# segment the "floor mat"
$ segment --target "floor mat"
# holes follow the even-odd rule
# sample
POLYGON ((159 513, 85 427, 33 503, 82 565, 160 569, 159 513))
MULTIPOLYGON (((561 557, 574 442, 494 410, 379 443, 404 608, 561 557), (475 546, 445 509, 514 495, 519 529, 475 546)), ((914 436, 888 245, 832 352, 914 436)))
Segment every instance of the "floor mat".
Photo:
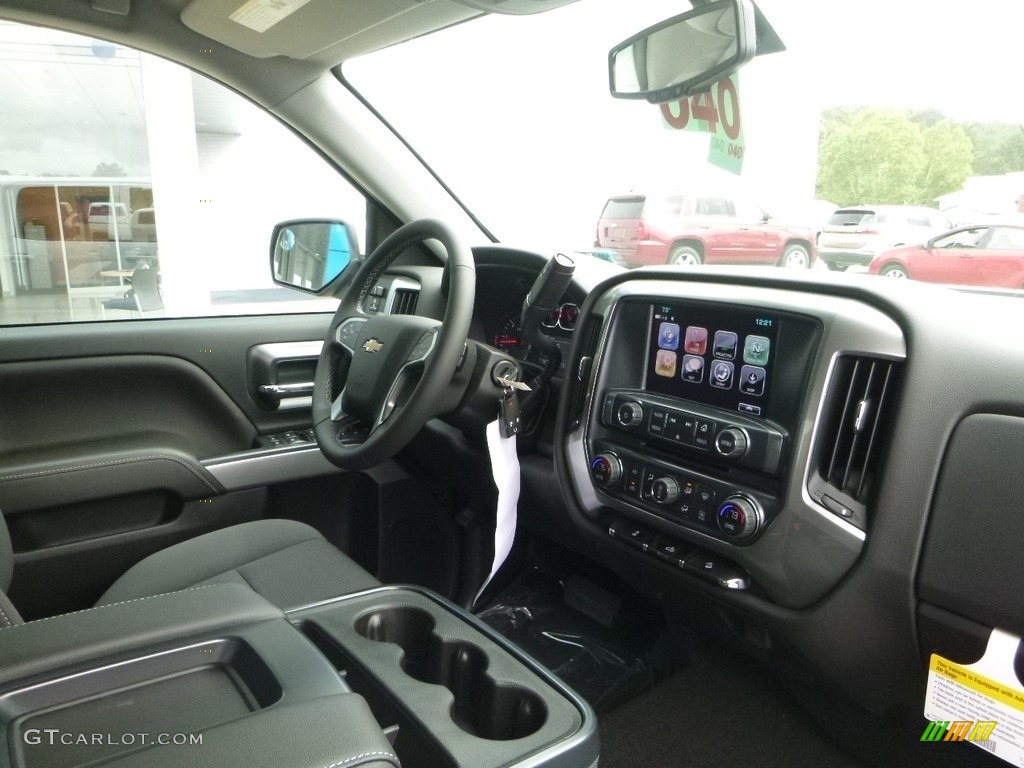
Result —
MULTIPOLYGON (((534 567, 520 575, 480 612, 478 617, 542 663, 582 696, 599 713, 609 711, 654 685, 663 675, 666 655, 660 652, 659 643, 663 630, 659 617, 633 600, 620 601, 616 619, 610 628, 567 604, 567 578, 534 567)), ((569 600, 579 602, 579 582, 575 582, 577 588, 569 587, 569 600)), ((600 605, 591 605, 588 610, 600 616, 600 605)))
POLYGON ((839 749, 758 664, 746 659, 708 647, 688 666, 657 687, 602 718, 599 725, 601 740, 600 766, 604 768, 699 766, 706 768, 791 768, 795 766, 828 766, 832 768, 864 768, 862 764, 839 749))

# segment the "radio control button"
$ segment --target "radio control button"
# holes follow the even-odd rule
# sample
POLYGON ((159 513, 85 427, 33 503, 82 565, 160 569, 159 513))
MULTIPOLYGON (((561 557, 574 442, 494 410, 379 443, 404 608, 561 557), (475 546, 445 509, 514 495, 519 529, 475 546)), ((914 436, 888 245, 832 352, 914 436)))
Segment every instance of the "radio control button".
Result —
POLYGON ((636 426, 642 423, 644 419, 644 409, 640 403, 633 401, 629 401, 620 405, 616 413, 616 418, 619 424, 624 427, 631 427, 636 426))
POLYGON ((687 444, 692 444, 696 425, 696 418, 689 414, 675 411, 669 411, 666 423, 666 437, 680 443, 687 444))
POLYGON ((713 444, 717 427, 716 422, 707 419, 697 418, 696 422, 694 440, 694 445, 699 448, 710 450, 713 444))
POLYGON ((745 433, 742 429, 735 427, 730 427, 721 431, 717 436, 715 440, 715 449, 718 454, 724 457, 733 458, 741 458, 746 452, 749 442, 745 433))

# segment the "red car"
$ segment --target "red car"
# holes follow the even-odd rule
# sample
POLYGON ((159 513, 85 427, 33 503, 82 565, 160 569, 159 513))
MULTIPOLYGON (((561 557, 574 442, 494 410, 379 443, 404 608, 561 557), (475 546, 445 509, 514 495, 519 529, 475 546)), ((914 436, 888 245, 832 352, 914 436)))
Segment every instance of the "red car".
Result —
POLYGON ((976 286, 985 286, 1015 289, 1024 288, 1024 226, 997 224, 988 224, 958 228, 934 238, 921 245, 901 247, 881 253, 869 265, 868 272, 892 278, 909 278, 929 282, 976 286))
POLYGON ((765 264, 804 269, 811 266, 815 258, 814 231, 808 228, 782 226, 771 221, 771 217, 757 205, 727 196, 680 194, 657 196, 630 194, 611 198, 607 201, 597 226, 595 247, 609 251, 620 264, 629 267, 660 264, 765 264))

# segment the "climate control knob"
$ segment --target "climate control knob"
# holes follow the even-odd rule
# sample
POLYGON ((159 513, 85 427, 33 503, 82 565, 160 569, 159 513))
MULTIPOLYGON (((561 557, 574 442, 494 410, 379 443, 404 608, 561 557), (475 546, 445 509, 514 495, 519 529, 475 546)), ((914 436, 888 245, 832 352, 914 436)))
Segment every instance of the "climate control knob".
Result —
POLYGON ((591 461, 590 466, 591 477, 596 485, 607 488, 612 488, 616 486, 621 478, 622 470, 622 463, 614 453, 607 452, 596 455, 591 461))
POLYGON ((715 439, 715 448, 717 453, 723 457, 734 458, 741 458, 745 453, 748 446, 748 440, 746 434, 742 429, 734 427, 729 427, 719 432, 715 439))
POLYGON ((644 410, 640 403, 633 401, 628 401, 619 406, 616 416, 618 422, 621 426, 628 427, 636 426, 642 423, 644 419, 644 410))
POLYGON ((651 484, 649 491, 649 496, 651 500, 660 505, 671 505, 679 498, 679 486, 676 480, 670 477, 661 477, 654 480, 651 484))
POLYGON ((757 533, 764 521, 763 511, 756 501, 746 496, 740 495, 735 495, 726 499, 719 507, 716 514, 717 524, 721 532, 727 537, 735 541, 741 541, 749 539, 757 533))

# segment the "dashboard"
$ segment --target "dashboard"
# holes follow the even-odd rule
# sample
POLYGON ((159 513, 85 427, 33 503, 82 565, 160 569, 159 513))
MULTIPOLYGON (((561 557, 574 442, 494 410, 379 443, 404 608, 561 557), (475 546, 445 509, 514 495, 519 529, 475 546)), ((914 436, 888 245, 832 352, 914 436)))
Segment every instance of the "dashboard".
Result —
POLYGON ((634 280, 608 291, 596 310, 607 318, 592 355, 595 376, 590 398, 569 441, 572 486, 588 517, 616 537, 669 567, 691 572, 727 589, 755 590, 777 604, 800 609, 823 597, 855 562, 864 544, 867 513, 863 500, 880 451, 865 448, 885 430, 888 403, 873 391, 856 391, 846 374, 850 361, 878 362, 875 380, 897 374, 907 348, 899 327, 882 313, 846 300, 804 296, 796 313, 792 295, 774 289, 634 280), (837 408, 859 413, 858 431, 842 437, 817 431, 832 422, 837 408), (835 452, 842 461, 842 474, 830 467, 835 452))
MULTIPOLYGON (((1015 564, 1024 546, 1024 526, 1018 513, 1024 478, 1017 464, 1024 451, 1024 336, 997 331, 1022 326, 1024 304, 1017 295, 961 291, 904 281, 898 285, 866 276, 704 267, 699 270, 656 268, 578 273, 565 299, 579 308, 558 398, 550 455, 524 456, 520 518, 536 535, 550 536, 613 571, 669 614, 695 621, 791 674, 797 669, 874 712, 920 718, 932 652, 967 664, 982 657, 993 627, 1024 635, 1015 564)), ((486 249, 478 257, 478 334, 485 341, 518 306, 544 261, 534 255, 486 249)))
MULTIPOLYGON (((520 336, 520 315, 523 302, 539 271, 522 265, 514 266, 503 262, 496 264, 484 262, 477 265, 477 294, 470 334, 470 339, 490 345, 527 365, 543 366, 547 359, 535 353, 520 336)), ((542 322, 542 332, 551 337, 561 352, 563 369, 569 355, 571 340, 579 315, 579 306, 585 296, 585 289, 577 282, 570 286, 560 305, 542 322)))

